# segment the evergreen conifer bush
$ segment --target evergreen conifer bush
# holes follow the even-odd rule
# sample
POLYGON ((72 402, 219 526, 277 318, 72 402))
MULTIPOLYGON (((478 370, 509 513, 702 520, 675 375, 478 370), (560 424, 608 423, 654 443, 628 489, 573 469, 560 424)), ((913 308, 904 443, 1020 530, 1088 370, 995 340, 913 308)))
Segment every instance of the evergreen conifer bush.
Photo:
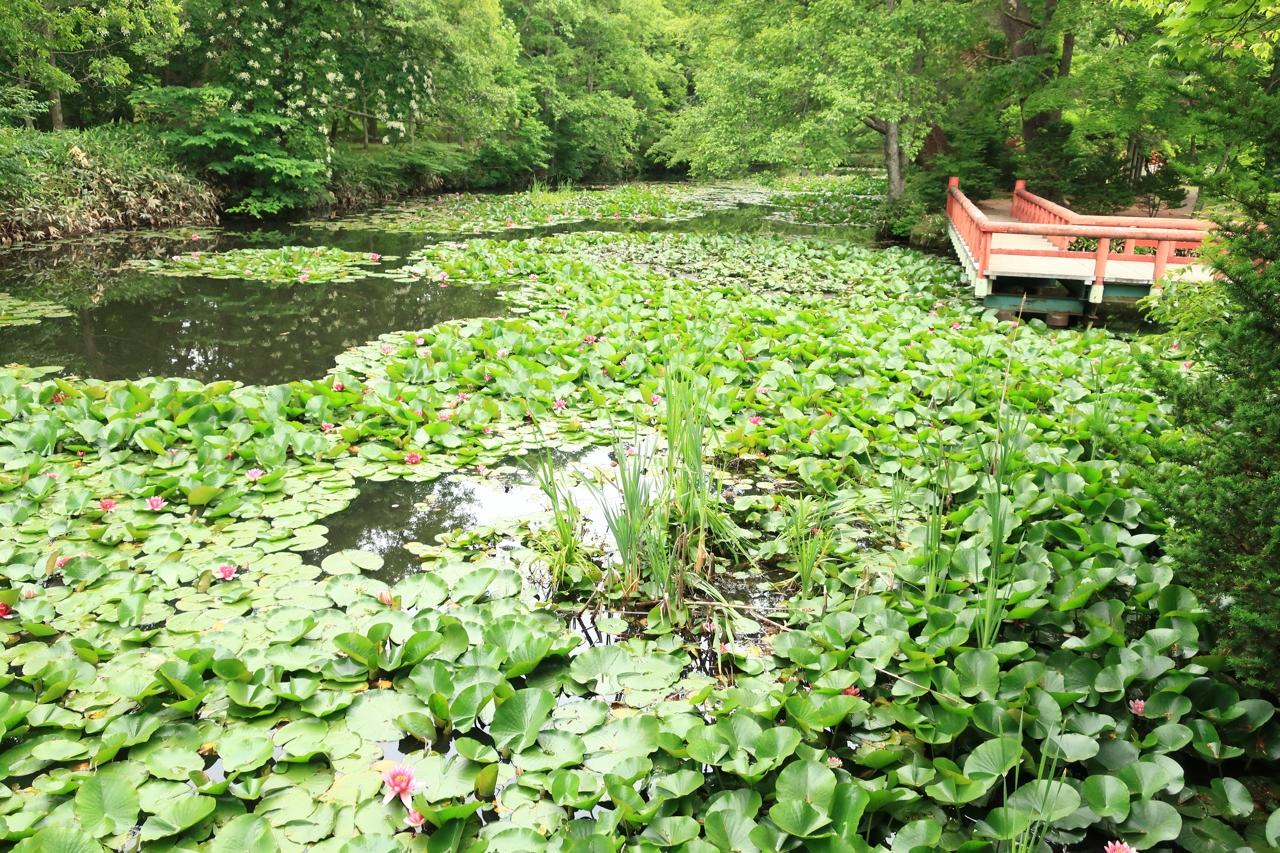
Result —
POLYGON ((1160 453, 1167 464, 1156 470, 1157 490, 1169 514, 1172 528, 1166 547, 1181 566, 1181 578, 1225 614, 1219 645, 1239 677, 1270 690, 1280 689, 1280 663, 1273 654, 1280 639, 1280 264, 1280 209, 1265 201, 1252 205, 1246 221, 1222 223, 1213 266, 1221 275, 1217 297, 1180 299, 1159 316, 1180 328, 1199 331, 1191 341, 1170 341, 1168 351, 1178 359, 1155 370, 1158 385, 1171 401, 1178 430, 1163 435, 1160 453))

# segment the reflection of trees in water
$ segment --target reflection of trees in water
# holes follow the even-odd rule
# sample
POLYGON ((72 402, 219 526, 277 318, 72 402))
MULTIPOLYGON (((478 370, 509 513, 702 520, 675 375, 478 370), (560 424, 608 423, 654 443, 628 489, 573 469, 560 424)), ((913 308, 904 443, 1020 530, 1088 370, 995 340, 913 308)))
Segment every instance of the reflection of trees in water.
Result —
POLYGON ((509 494, 469 481, 452 482, 439 479, 426 483, 399 480, 383 482, 361 482, 359 495, 346 510, 318 521, 329 529, 327 546, 306 555, 307 561, 316 564, 330 554, 347 549, 357 549, 380 554, 385 566, 375 575, 391 583, 418 569, 419 559, 403 548, 409 541, 434 545, 437 534, 474 527, 483 520, 513 514, 519 504, 533 510, 539 506, 537 490, 527 486, 515 486, 509 494))
POLYGON ((438 288, 426 283, 403 284, 377 278, 312 286, 288 286, 230 280, 178 279, 116 269, 93 253, 82 257, 59 256, 57 264, 41 267, 11 292, 21 291, 79 309, 78 316, 15 329, 0 344, 0 363, 61 364, 74 372, 103 379, 134 378, 143 375, 184 376, 202 380, 231 379, 254 383, 273 383, 321 376, 343 349, 366 342, 388 331, 423 329, 445 320, 502 313, 493 292, 458 287, 438 288))

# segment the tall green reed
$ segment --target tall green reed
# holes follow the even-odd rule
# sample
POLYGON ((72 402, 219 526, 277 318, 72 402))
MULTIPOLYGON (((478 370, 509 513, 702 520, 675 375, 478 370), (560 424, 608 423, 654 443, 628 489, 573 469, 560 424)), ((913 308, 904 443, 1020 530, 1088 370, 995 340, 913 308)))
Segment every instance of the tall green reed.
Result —
POLYGON ((981 505, 989 517, 989 560, 977 623, 980 648, 988 649, 995 644, 1005 613, 1005 604, 1012 592, 1012 577, 1008 586, 1002 586, 1006 573, 1005 567, 1019 548, 1005 542, 1014 526, 1015 517, 1012 502, 1006 493, 1011 495, 1014 464, 1026 421, 1020 411, 1010 414, 1002 411, 997 414, 996 435, 989 451, 984 448, 983 453, 986 463, 986 482, 982 490, 981 505))
POLYGON ((618 563, 614 580, 625 595, 638 591, 644 567, 648 563, 654 511, 654 484, 647 472, 651 467, 654 454, 652 441, 640 441, 637 435, 634 444, 615 443, 614 453, 617 466, 614 470, 613 486, 617 493, 617 500, 613 499, 599 482, 587 480, 585 484, 601 508, 606 524, 618 550, 618 563))
POLYGON ((540 489, 549 501, 552 511, 551 540, 545 549, 550 558, 551 592, 555 592, 562 585, 566 572, 578 565, 583 556, 581 549, 582 514, 573 497, 569 485, 558 475, 550 450, 542 450, 537 455, 537 462, 531 467, 533 475, 540 489))
POLYGON ((802 594, 809 598, 834 540, 828 528, 829 507, 825 501, 808 496, 797 498, 789 496, 786 500, 787 522, 785 532, 787 547, 796 572, 802 594))

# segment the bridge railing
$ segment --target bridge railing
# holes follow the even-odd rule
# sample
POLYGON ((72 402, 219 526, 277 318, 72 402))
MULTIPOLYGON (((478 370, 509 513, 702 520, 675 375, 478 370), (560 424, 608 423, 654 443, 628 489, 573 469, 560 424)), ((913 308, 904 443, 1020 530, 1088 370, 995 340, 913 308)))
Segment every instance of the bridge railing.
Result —
POLYGON ((1094 285, 1104 283, 1108 261, 1130 261, 1153 264, 1152 281, 1159 282, 1171 266, 1194 263, 1194 259, 1175 256, 1175 249, 1197 249, 1212 229, 1212 223, 1194 220, 1082 215, 1026 191, 1024 181, 1017 181, 1012 212, 1017 222, 994 222, 960 191, 958 177, 949 179, 947 215, 971 254, 978 276, 985 279, 992 254, 1094 260, 1094 285), (1055 246, 1053 250, 993 248, 991 236, 998 233, 1036 235, 1044 238, 1055 246), (1097 249, 1092 252, 1070 251, 1067 247, 1079 237, 1098 239, 1097 249), (1137 246, 1153 247, 1154 254, 1136 254, 1137 246), (1123 252, 1111 252, 1114 240, 1123 243, 1123 252))

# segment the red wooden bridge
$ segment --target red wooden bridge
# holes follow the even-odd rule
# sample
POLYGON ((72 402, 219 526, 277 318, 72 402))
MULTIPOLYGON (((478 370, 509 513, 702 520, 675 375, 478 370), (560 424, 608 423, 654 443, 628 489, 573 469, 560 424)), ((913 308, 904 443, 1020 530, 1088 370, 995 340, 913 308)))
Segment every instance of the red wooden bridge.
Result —
POLYGON ((947 202, 950 238, 976 294, 989 308, 1022 309, 1030 313, 1092 314, 1091 305, 1107 301, 1134 302, 1168 279, 1207 280, 1211 273, 1194 258, 1178 251, 1198 249, 1214 225, 1208 222, 1184 219, 1081 215, 1026 190, 1025 181, 1017 180, 1009 215, 986 213, 960 191, 958 178, 950 178, 947 202), (1097 249, 1089 251, 1071 250, 1072 243, 1079 238, 1097 239, 1097 249))

